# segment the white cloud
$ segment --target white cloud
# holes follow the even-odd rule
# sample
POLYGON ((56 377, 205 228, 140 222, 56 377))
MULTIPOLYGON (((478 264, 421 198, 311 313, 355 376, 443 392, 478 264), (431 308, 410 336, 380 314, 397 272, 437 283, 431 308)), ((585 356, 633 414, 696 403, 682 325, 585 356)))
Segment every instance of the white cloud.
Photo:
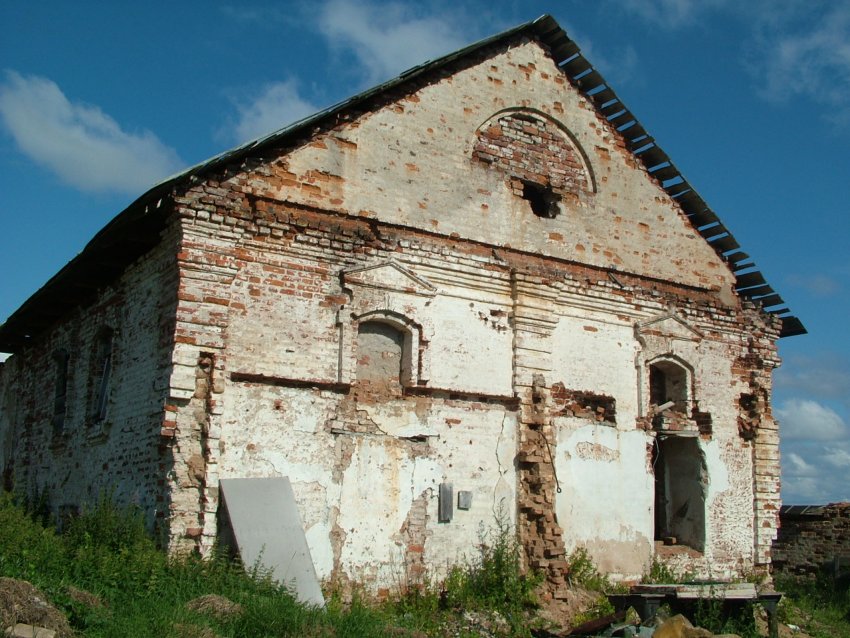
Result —
POLYGON ((621 0, 616 3, 610 0, 607 5, 613 9, 624 10, 653 25, 670 30, 697 26, 712 13, 722 13, 723 19, 735 21, 750 32, 742 48, 743 58, 761 97, 769 101, 780 102, 797 97, 805 97, 833 109, 827 118, 846 124, 850 121, 850 3, 827 0, 815 0, 779 3, 768 0, 749 0, 745 3, 725 0, 621 0))
POLYGON ((825 492, 824 487, 816 476, 807 476, 791 475, 783 477, 782 499, 785 504, 807 505, 816 504, 824 504, 830 500, 824 497, 825 492))
POLYGON ((790 284, 804 289, 813 295, 819 297, 828 297, 841 292, 841 285, 839 281, 826 275, 820 274, 802 275, 804 274, 792 274, 786 278, 790 284))
POLYGON ((824 4, 815 2, 815 6, 764 21, 761 26, 758 67, 763 73, 763 94, 770 99, 784 100, 797 95, 805 95, 821 103, 850 107, 850 6, 844 3, 824 4))
POLYGON ((646 21, 665 28, 672 29, 692 24, 704 10, 720 5, 725 4, 725 0, 621 0, 617 3, 611 4, 636 15, 646 21))
POLYGON ((785 439, 828 440, 841 439, 848 435, 846 426, 841 416, 830 408, 808 399, 791 399, 786 401, 775 410, 780 422, 780 434, 785 439))
POLYGON ((823 457, 825 462, 835 468, 846 471, 850 468, 850 444, 843 446, 839 444, 830 448, 825 450, 823 457))
POLYGON ((355 2, 351 0, 330 0, 322 7, 319 18, 319 29, 332 46, 350 49, 365 69, 367 81, 373 82, 391 77, 410 67, 460 48, 467 41, 458 25, 458 21, 443 12, 440 17, 415 15, 413 5, 404 5, 396 2, 384 3, 355 2))
POLYGON ((52 171, 63 181, 71 186, 84 191, 137 193, 178 170, 183 164, 174 150, 164 144, 150 131, 131 133, 122 130, 116 121, 96 106, 70 101, 53 81, 39 76, 23 76, 13 71, 7 71, 4 82, 0 83, 0 118, 22 152, 34 161, 52 171))
POLYGON ((814 477, 818 475, 817 468, 807 462, 803 457, 796 453, 793 452, 786 455, 785 459, 786 461, 785 467, 788 474, 797 477, 814 477))
POLYGON ((239 143, 263 136, 279 129, 318 110, 318 108, 300 95, 297 83, 292 79, 281 82, 271 83, 265 86, 257 98, 249 102, 237 103, 238 119, 233 129, 232 137, 239 143))
POLYGON ((778 370, 775 377, 775 387, 784 391, 787 395, 806 396, 843 402, 848 405, 850 397, 850 362, 840 354, 819 351, 804 355, 796 355, 788 358, 778 370))
POLYGON ((846 470, 850 465, 850 441, 846 440, 830 442, 829 446, 792 442, 790 446, 794 449, 789 451, 789 443, 783 441, 782 466, 782 498, 788 504, 822 504, 850 499, 850 479, 846 470))

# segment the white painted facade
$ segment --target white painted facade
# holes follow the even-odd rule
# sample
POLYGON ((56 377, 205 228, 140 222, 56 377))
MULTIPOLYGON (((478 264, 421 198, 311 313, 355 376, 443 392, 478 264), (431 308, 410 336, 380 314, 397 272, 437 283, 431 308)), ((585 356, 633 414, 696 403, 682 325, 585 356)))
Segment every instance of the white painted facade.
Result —
MULTIPOLYGON (((562 589, 565 554, 584 546, 603 569, 619 579, 638 579, 656 557, 712 578, 767 567, 778 502, 778 435, 769 410, 770 372, 776 365, 777 321, 734 294, 735 275, 624 145, 621 136, 567 79, 539 41, 522 37, 409 84, 402 83, 368 104, 256 158, 246 154, 193 181, 176 182, 162 205, 169 230, 153 249, 133 262, 84 309, 63 316, 0 367, 0 427, 4 467, 25 490, 49 490, 56 505, 84 502, 111 485, 127 501, 125 472, 141 477, 133 493, 170 547, 208 549, 216 538, 220 478, 289 476, 319 578, 385 590, 428 574, 436 576, 474 550, 501 510, 516 526, 530 566, 544 571, 553 597, 562 589), (117 294, 121 299, 110 429, 96 441, 84 437, 84 420, 69 419, 68 445, 59 450, 51 433, 52 353, 60 342, 86 352, 100 318, 89 310, 117 294), (695 440, 700 478, 682 479, 700 494, 689 507, 702 508, 704 547, 662 546, 656 514, 659 441, 673 436, 695 440), (357 379, 365 354, 358 351, 358 331, 370 321, 386 326, 400 338, 400 372, 381 392, 357 379), (652 378, 681 372, 682 413, 659 412, 652 378), (748 395, 756 397, 757 434, 744 437, 739 424, 748 395), (555 217, 537 215, 531 201, 537 186, 558 201, 555 217), (452 520, 439 521, 440 485, 451 484, 455 498, 452 520), (481 149, 514 148, 515 163, 491 159, 481 149), (471 492, 471 508, 457 508, 457 492, 471 492), (550 189, 566 173, 574 186, 550 189), (114 463, 132 453, 140 464, 114 463)), ((88 384, 85 362, 74 368, 75 385, 88 384)), ((72 396, 68 414, 85 412, 83 398, 72 396)))

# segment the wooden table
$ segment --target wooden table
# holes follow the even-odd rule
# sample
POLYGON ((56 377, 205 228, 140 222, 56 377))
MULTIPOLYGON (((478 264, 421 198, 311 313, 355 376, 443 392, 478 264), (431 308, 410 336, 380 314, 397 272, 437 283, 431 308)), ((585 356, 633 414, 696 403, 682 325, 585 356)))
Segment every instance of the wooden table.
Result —
POLYGON ((618 612, 633 606, 643 622, 653 617, 662 604, 668 604, 672 610, 693 604, 701 600, 721 601, 725 608, 729 610, 739 609, 748 602, 756 602, 762 605, 767 613, 770 638, 778 638, 778 622, 776 616, 777 605, 783 594, 775 592, 758 592, 752 583, 743 583, 702 582, 679 584, 644 584, 632 586, 628 594, 620 594, 608 595, 608 599, 618 612))

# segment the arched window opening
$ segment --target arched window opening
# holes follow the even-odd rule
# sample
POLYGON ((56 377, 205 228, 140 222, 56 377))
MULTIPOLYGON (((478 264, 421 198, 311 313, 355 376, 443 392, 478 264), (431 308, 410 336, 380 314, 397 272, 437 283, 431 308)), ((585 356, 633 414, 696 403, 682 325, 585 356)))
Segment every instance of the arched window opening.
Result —
POLYGON ((683 545, 702 552, 705 545, 705 504, 708 479, 705 464, 697 439, 692 437, 671 436, 659 438, 653 452, 653 462, 655 477, 655 540, 668 545, 683 545))
POLYGON ((99 332, 94 345, 91 368, 91 397, 89 414, 93 423, 103 422, 106 418, 110 391, 113 357, 113 350, 114 334, 112 329, 106 328, 99 332))
POLYGON ((54 352, 54 397, 52 421, 52 426, 55 434, 59 435, 64 434, 66 424, 67 410, 67 396, 69 376, 69 368, 70 356, 67 350, 61 349, 54 352))
POLYGON ((403 382, 406 377, 404 368, 405 350, 410 340, 406 332, 386 322, 373 320, 360 323, 358 330, 357 347, 356 381, 359 390, 378 395, 401 395, 403 382))
POLYGON ((654 409, 660 411, 659 409, 670 410, 684 414, 688 414, 688 374, 685 368, 672 361, 662 360, 651 364, 649 369, 650 403, 654 409))

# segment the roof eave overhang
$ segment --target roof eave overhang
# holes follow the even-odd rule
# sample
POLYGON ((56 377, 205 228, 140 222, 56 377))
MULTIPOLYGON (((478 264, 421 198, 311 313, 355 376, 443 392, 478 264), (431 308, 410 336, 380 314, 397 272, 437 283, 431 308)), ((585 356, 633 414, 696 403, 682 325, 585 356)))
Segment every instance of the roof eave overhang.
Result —
POLYGON ((535 38, 547 47, 555 62, 571 82, 623 138, 628 148, 669 196, 678 204, 692 225, 736 275, 736 291, 743 299, 752 301, 782 320, 780 338, 807 333, 801 321, 790 313, 783 300, 768 286, 748 255, 742 252, 734 237, 609 86, 601 75, 583 56, 579 47, 549 14, 539 18, 480 41, 450 54, 411 68, 392 79, 270 134, 225 152, 169 178, 152 188, 117 216, 88 243, 84 250, 24 303, 0 328, 0 351, 16 352, 34 334, 46 327, 62 313, 76 305, 74 291, 103 285, 107 281, 92 269, 103 260, 98 257, 100 250, 112 255, 112 269, 103 271, 111 276, 138 257, 140 248, 146 250, 155 245, 165 221, 163 198, 184 183, 241 162, 248 157, 297 143, 301 139, 327 127, 346 121, 352 113, 395 88, 489 47, 524 37, 535 38))
POLYGON ((15 353, 32 341, 35 336, 72 310, 95 299, 99 290, 120 276, 129 265, 156 245, 166 224, 171 207, 168 189, 164 184, 149 191, 114 218, 87 244, 83 250, 40 288, 0 326, 0 352, 15 353))

